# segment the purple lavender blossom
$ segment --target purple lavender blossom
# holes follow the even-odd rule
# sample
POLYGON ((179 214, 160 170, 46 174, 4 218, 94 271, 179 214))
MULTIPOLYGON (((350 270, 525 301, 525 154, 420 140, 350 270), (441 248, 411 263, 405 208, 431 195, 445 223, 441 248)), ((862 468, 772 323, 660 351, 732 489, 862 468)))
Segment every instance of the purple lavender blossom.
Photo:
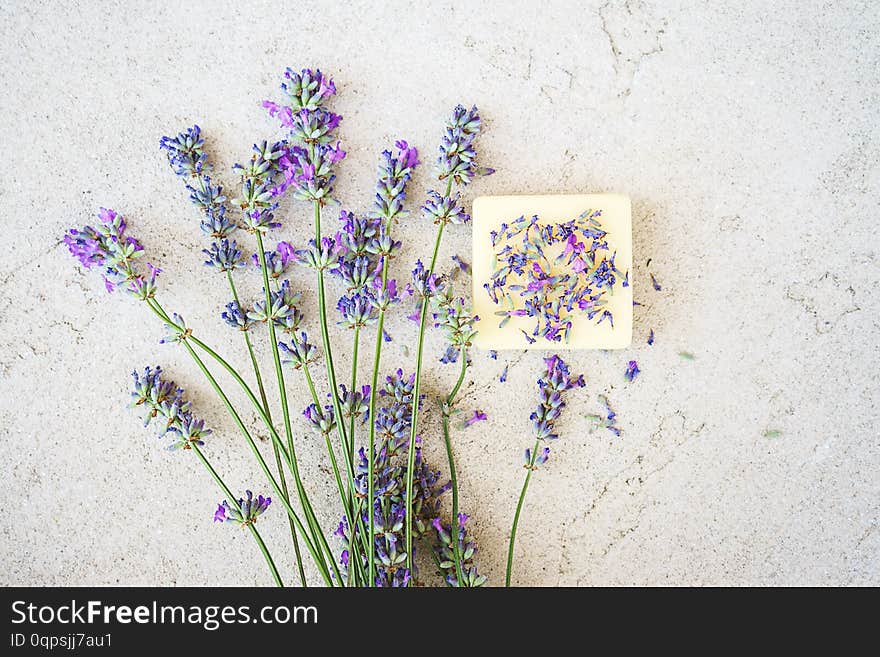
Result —
POLYGON ((375 210, 375 216, 382 219, 385 225, 392 221, 396 221, 403 213, 403 204, 406 198, 405 190, 415 168, 419 163, 417 150, 402 139, 395 143, 397 150, 393 154, 389 149, 383 152, 380 161, 374 206, 375 210))
POLYGON ((212 242, 210 249, 204 249, 203 252, 208 258, 204 264, 214 268, 221 272, 231 271, 239 267, 245 266, 241 250, 237 246, 236 240, 221 239, 223 240, 212 242))
POLYGON ((465 428, 469 427, 478 422, 484 421, 488 419, 488 417, 486 413, 480 410, 475 410, 471 417, 470 417, 464 421, 464 426, 465 428))
POLYGON ((505 366, 499 378, 499 382, 503 383, 507 381, 509 365, 505 365, 505 366))
POLYGON ((628 382, 632 382, 639 375, 641 371, 638 367, 637 361, 631 360, 628 364, 625 373, 625 378, 628 382))
POLYGON ((304 409, 303 415, 312 427, 322 435, 326 436, 336 429, 336 423, 334 415, 334 410, 332 405, 326 405, 322 408, 313 403, 304 409))
POLYGON ((242 307, 238 301, 234 300, 226 305, 226 310, 221 313, 221 319, 228 325, 241 331, 248 331, 254 324, 247 315, 248 310, 242 307))
POLYGON ((312 344, 308 342, 308 338, 305 331, 301 331, 298 336, 290 336, 293 338, 289 345, 283 342, 279 342, 278 346, 281 352, 281 360, 282 364, 288 365, 294 369, 299 369, 307 366, 317 359, 317 348, 312 344))
POLYGON ((304 69, 298 73, 288 68, 284 74, 285 80, 281 86, 287 104, 280 105, 271 101, 264 101, 263 105, 272 117, 277 118, 283 127, 289 130, 289 145, 277 161, 278 169, 282 175, 282 180, 270 189, 273 196, 280 196, 290 187, 295 198, 312 201, 325 205, 331 198, 335 176, 332 168, 347 155, 334 135, 342 117, 326 109, 323 104, 337 92, 333 81, 318 70, 304 69))
MULTIPOLYGON (((374 481, 375 505, 372 513, 375 529, 376 585, 384 587, 406 586, 413 576, 405 566, 407 554, 401 550, 404 543, 406 460, 412 413, 414 375, 405 375, 401 369, 386 378, 385 386, 378 392, 384 403, 377 410, 375 421, 377 441, 374 457, 374 481)), ((439 473, 429 468, 422 458, 421 448, 417 446, 413 497, 414 531, 417 537, 426 535, 440 510, 440 496, 448 489, 448 485, 439 485, 439 473)), ((355 485, 358 496, 367 497, 369 464, 365 450, 361 448, 355 474, 355 485)), ((336 532, 348 545, 351 535, 351 529, 343 519, 336 532)), ((364 509, 361 518, 364 528, 369 524, 370 512, 364 509)), ((351 555, 340 561, 348 571, 351 555)), ((356 528, 355 533, 360 536, 360 528, 356 528)), ((362 565, 366 568, 366 559, 362 565)))
POLYGON ((155 419, 159 426, 159 437, 171 435, 173 440, 167 448, 172 451, 180 449, 189 450, 194 446, 204 446, 204 438, 213 432, 205 427, 204 421, 192 414, 190 402, 185 398, 185 391, 173 382, 163 378, 160 366, 154 368, 146 367, 142 375, 135 371, 131 374, 134 381, 130 406, 134 408, 141 407, 145 409, 144 423, 145 427, 155 419))
POLYGON ((363 417, 363 422, 367 422, 369 415, 369 400, 371 387, 367 385, 362 386, 360 391, 354 390, 348 390, 344 384, 340 384, 340 397, 343 415, 346 417, 363 417))
MULTIPOLYGON (((197 124, 175 136, 165 136, 160 139, 160 149, 166 152, 169 163, 176 174, 184 180, 190 199, 204 214, 200 225, 203 232, 218 240, 226 240, 236 229, 237 225, 226 216, 227 211, 226 198, 221 187, 213 184, 208 172, 211 168, 204 146, 205 141, 197 124)), ((223 247, 216 242, 211 245, 211 252, 223 247)))
POLYGON ((150 264, 147 265, 148 273, 144 274, 138 266, 138 261, 145 251, 138 240, 126 234, 127 225, 123 217, 112 210, 101 208, 99 215, 100 222, 96 228, 88 225, 80 229, 73 228, 68 231, 63 240, 69 251, 87 269, 97 266, 104 268, 104 280, 106 289, 111 292, 120 287, 140 299, 145 300, 153 297, 156 290, 156 277, 161 270, 150 264))
POLYGON ((553 433, 554 425, 565 405, 562 394, 573 388, 585 386, 583 376, 571 377, 568 365, 557 355, 544 359, 546 370, 542 377, 537 380, 540 392, 540 403, 537 409, 530 416, 538 440, 553 440, 558 438, 557 434, 553 433))
POLYGON ((653 346, 655 340, 655 336, 654 329, 650 329, 649 335, 647 341, 648 346, 653 346))
POLYGON ((437 161, 438 176, 440 180, 452 179, 456 184, 466 185, 476 176, 490 175, 495 170, 485 167, 481 167, 476 164, 476 154, 473 143, 481 128, 481 119, 475 106, 468 110, 458 104, 446 124, 446 130, 440 146, 440 154, 437 161))
POLYGON ((461 557, 461 568, 464 581, 459 582, 455 562, 455 552, 453 544, 453 532, 451 526, 442 522, 439 517, 433 519, 431 524, 435 531, 437 540, 434 545, 434 550, 437 557, 439 567, 445 574, 445 580, 448 585, 455 587, 479 587, 484 585, 487 580, 486 576, 478 573, 474 560, 477 550, 476 544, 468 535, 466 528, 466 523, 469 518, 468 514, 460 513, 458 517, 457 528, 457 537, 459 553, 461 557))
POLYGON ((655 291, 662 291, 662 287, 657 280, 654 274, 652 272, 650 275, 652 285, 655 291))
POLYGON ((454 195, 445 196, 435 191, 428 191, 428 198, 422 208, 423 213, 425 217, 430 219, 436 224, 463 224, 470 221, 470 215, 466 213, 464 206, 461 202, 461 196, 457 191, 454 195))
POLYGON ((271 497, 260 495, 255 498, 250 490, 246 490, 246 499, 240 497, 235 503, 230 505, 226 500, 219 504, 214 514, 214 522, 235 523, 242 527, 256 523, 259 516, 263 514, 268 509, 272 502, 271 497))

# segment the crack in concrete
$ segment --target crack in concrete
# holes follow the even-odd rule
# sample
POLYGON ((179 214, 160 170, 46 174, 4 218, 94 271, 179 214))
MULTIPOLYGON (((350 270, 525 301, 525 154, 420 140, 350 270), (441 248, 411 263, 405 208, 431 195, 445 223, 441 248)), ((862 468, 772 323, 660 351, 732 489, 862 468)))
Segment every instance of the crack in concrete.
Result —
POLYGON ((785 297, 801 305, 804 310, 815 319, 815 331, 817 335, 830 334, 842 318, 849 314, 860 311, 861 307, 855 302, 855 289, 850 285, 845 286, 836 275, 827 270, 823 275, 814 281, 805 284, 795 283, 786 287, 785 297))
POLYGON ((632 0, 610 0, 597 10, 600 26, 609 42, 613 59, 612 67, 620 89, 617 96, 624 99, 631 94, 633 83, 645 59, 663 52, 661 37, 665 34, 666 20, 654 21, 643 2, 632 0))

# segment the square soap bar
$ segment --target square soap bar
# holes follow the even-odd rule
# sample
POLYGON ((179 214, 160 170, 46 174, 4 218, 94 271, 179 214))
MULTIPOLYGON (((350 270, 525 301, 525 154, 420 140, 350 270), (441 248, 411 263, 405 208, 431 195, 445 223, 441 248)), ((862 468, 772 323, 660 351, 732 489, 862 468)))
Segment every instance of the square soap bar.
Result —
MULTIPOLYGON (((629 347, 632 339, 633 298, 632 291, 632 231, 631 202, 628 196, 617 194, 586 194, 582 195, 530 195, 486 196, 475 199, 472 210, 473 234, 473 310, 480 318, 476 325, 478 333, 473 342, 476 346, 486 350, 521 349, 556 350, 567 349, 619 349, 629 347), (504 305, 494 303, 483 284, 491 282, 496 259, 490 232, 500 230, 502 223, 510 224, 520 217, 530 218, 536 214, 540 225, 554 224, 575 219, 588 210, 601 211, 598 221, 605 232, 609 255, 615 253, 615 267, 624 274, 629 273, 629 286, 623 287, 620 275, 612 293, 605 293, 606 307, 613 315, 613 327, 607 320, 597 324, 598 316, 588 320, 586 313, 575 307, 569 316, 572 323, 569 340, 551 341, 540 335, 531 344, 522 332, 532 333, 538 319, 525 316, 513 316, 504 327, 498 327, 503 318, 495 313, 506 309, 504 305)), ((569 268, 563 263, 553 268, 552 274, 558 274, 569 268)), ((551 254, 551 258, 562 250, 562 244, 551 254)))

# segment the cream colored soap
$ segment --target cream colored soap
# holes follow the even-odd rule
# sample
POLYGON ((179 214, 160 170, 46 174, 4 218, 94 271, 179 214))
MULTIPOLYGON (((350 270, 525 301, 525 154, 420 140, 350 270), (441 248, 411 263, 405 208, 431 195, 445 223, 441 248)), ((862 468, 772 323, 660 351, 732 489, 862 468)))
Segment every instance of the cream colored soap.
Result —
POLYGON ((472 262, 474 311, 480 318, 476 326, 478 334, 473 343, 479 348, 496 350, 513 349, 561 350, 566 349, 621 349, 629 346, 632 340, 633 296, 631 200, 627 196, 618 194, 587 194, 583 195, 536 195, 486 196, 477 198, 473 204, 473 258, 472 262), (537 214, 541 223, 556 223, 578 217, 583 211, 600 209, 602 229, 608 232, 607 240, 611 251, 617 253, 615 263, 620 272, 629 272, 629 288, 616 283, 613 295, 606 295, 614 320, 613 329, 607 321, 598 325, 580 312, 573 311, 570 340, 549 341, 539 336, 534 344, 529 344, 519 329, 531 332, 536 320, 528 317, 513 317, 502 329, 498 326, 502 318, 494 314, 504 307, 493 303, 483 285, 491 279, 494 255, 490 233, 504 223, 509 223, 521 216, 530 217, 537 214))

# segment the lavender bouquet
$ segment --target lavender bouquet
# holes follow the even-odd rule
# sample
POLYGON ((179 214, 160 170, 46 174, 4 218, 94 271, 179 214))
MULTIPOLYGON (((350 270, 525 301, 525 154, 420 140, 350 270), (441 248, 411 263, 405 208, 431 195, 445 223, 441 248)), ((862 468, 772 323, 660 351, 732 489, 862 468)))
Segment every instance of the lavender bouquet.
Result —
MULTIPOLYGON (((234 168, 241 180, 230 196, 214 178, 199 125, 159 141, 172 170, 184 182, 206 238, 205 265, 218 272, 230 299, 220 314, 222 323, 241 334, 249 359, 247 375, 234 366, 176 312, 168 312, 159 300, 161 269, 151 262, 121 213, 101 208, 97 224, 69 230, 63 241, 85 269, 101 269, 108 292, 122 291, 136 298, 166 328, 162 343, 175 344, 191 357, 225 407, 260 468, 270 494, 237 496, 205 454, 210 431, 184 392, 156 366, 134 371, 131 403, 168 443, 168 449, 194 454, 222 493, 213 521, 248 528, 277 585, 283 586, 281 574, 256 525, 266 512, 281 505, 289 526, 291 553, 302 587, 307 585, 303 560, 310 559, 326 586, 409 586, 430 583, 415 565, 416 550, 424 548, 433 559, 439 579, 450 586, 481 586, 487 582, 476 565, 476 544, 465 527, 469 516, 460 510, 450 420, 469 367, 475 318, 466 299, 455 295, 451 280, 435 271, 445 228, 469 222, 459 190, 493 170, 479 166, 474 145, 482 124, 476 108, 456 107, 446 122, 435 167, 438 190, 428 191, 420 212, 437 226, 428 264, 417 261, 406 284, 397 282, 392 264, 402 244, 394 238, 396 223, 406 215, 407 186, 420 162, 417 150, 401 139, 380 155, 374 202, 366 213, 341 209, 336 229, 325 230, 324 216, 333 206, 336 169, 346 155, 336 134, 342 118, 328 107, 337 87, 321 70, 285 71, 282 102, 264 101, 262 106, 281 124, 281 139, 256 143, 250 156, 234 168), (302 414, 326 447, 340 503, 339 524, 332 534, 322 527, 308 493, 292 424, 287 378, 302 376, 311 398, 302 414), (457 382, 439 404, 450 481, 424 459, 418 417, 426 400, 421 391, 425 333, 429 323, 443 331, 447 344, 443 360, 460 364, 457 382), (385 316, 405 299, 419 328, 414 367, 407 373, 400 367, 382 376, 385 316), (272 249, 266 242, 283 228, 277 212, 285 196, 312 206, 315 236, 302 246, 279 240, 272 249), (214 372, 223 370, 243 393, 270 437, 272 456, 265 454, 214 372), (342 381, 333 360, 335 325, 344 329, 351 342, 353 369, 342 381), (291 279, 293 267, 310 269, 318 306, 307 310, 291 279), (258 299, 242 299, 236 283, 250 271, 258 272, 263 287, 258 299), (373 343, 373 367, 366 375, 357 371, 357 354, 363 340, 373 343), (316 315, 321 334, 315 340, 300 327, 306 312, 316 315), (260 362, 253 344, 267 340, 273 362, 267 371, 260 362), (451 491, 451 513, 445 514, 441 501, 451 491)), ((516 528, 529 480, 550 451, 541 444, 554 438, 553 424, 562 409, 562 393, 584 383, 555 355, 539 381, 540 405, 532 415, 537 443, 526 454, 527 473, 511 532, 507 576, 509 586, 516 528)), ((486 418, 478 411, 466 424, 486 418)))

